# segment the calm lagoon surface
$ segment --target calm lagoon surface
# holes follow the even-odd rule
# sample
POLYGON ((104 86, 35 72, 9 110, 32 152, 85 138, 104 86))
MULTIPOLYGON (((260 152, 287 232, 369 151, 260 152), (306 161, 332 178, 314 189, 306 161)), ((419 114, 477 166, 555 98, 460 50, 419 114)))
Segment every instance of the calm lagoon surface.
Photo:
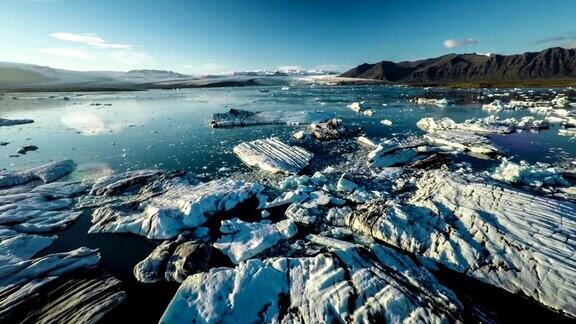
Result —
MULTIPOLYGON (((276 136, 289 142, 291 134, 303 127, 279 125, 269 125, 229 129, 213 129, 207 126, 212 113, 226 111, 231 108, 255 111, 294 110, 321 110, 333 112, 348 125, 361 127, 369 138, 403 138, 411 134, 424 134, 416 126, 416 122, 423 117, 449 117, 458 122, 471 118, 488 116, 494 114, 481 110, 479 105, 451 106, 445 108, 412 105, 405 99, 426 91, 420 88, 373 86, 317 86, 303 85, 284 90, 279 87, 251 87, 100 93, 7 94, 0 97, 0 118, 32 118, 35 123, 0 128, 0 141, 9 142, 7 146, 0 146, 0 168, 13 169, 38 165, 55 159, 72 158, 79 166, 79 171, 94 172, 108 168, 115 170, 129 170, 145 168, 180 169, 200 174, 215 174, 223 167, 240 171, 246 167, 231 153, 234 146, 243 141, 276 136), (356 101, 366 101, 375 113, 370 117, 352 111, 345 105, 356 101), (25 145, 37 145, 39 150, 16 157, 16 150, 25 145), (380 122, 383 118, 393 121, 393 126, 383 126, 380 122)), ((576 142, 573 138, 558 136, 558 125, 548 130, 536 133, 527 133, 492 137, 493 142, 506 151, 507 156, 514 160, 553 163, 576 154, 576 142)), ((504 111, 497 114, 503 118, 524 116, 529 114, 527 110, 519 111, 504 111)))

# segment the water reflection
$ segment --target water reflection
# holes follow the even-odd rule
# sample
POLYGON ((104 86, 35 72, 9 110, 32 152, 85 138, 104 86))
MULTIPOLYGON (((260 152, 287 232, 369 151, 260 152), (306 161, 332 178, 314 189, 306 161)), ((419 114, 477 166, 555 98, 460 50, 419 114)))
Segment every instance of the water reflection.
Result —
POLYGON ((83 135, 90 136, 99 135, 112 132, 117 132, 121 131, 130 125, 127 121, 117 120, 113 120, 110 118, 103 118, 91 113, 83 112, 71 112, 63 115, 61 119, 62 123, 68 127, 76 130, 83 135))

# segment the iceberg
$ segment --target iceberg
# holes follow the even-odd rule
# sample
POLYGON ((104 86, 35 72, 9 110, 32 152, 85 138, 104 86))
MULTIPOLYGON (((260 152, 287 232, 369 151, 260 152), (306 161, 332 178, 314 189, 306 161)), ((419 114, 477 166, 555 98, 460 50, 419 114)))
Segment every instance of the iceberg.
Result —
POLYGON ((576 244, 572 238, 576 229, 576 205, 570 202, 535 196, 524 192, 487 184, 444 170, 434 170, 426 173, 416 181, 417 191, 408 199, 407 204, 398 204, 393 201, 376 200, 360 206, 350 214, 345 215, 347 224, 354 230, 373 237, 420 257, 423 261, 434 261, 456 271, 513 293, 523 293, 549 307, 563 311, 576 317, 576 266, 572 260, 576 250, 576 244))
POLYGON ((282 142, 277 138, 268 138, 270 139, 257 140, 250 142, 244 142, 234 147, 233 152, 245 163, 250 166, 259 168, 272 173, 277 173, 296 174, 306 167, 312 159, 314 155, 310 152, 300 147, 288 145, 282 142))
POLYGON ((491 175, 491 177, 502 182, 513 183, 523 183, 534 187, 551 186, 568 186, 571 184, 562 177, 561 172, 552 167, 541 165, 531 165, 523 161, 518 164, 503 158, 501 163, 491 175))
POLYGON ((374 245, 369 249, 353 246, 346 242, 342 242, 346 249, 338 249, 334 252, 321 254, 313 257, 290 258, 280 257, 258 260, 254 259, 242 262, 234 268, 213 268, 209 272, 192 275, 182 284, 160 320, 163 323, 192 323, 196 322, 245 323, 263 322, 268 323, 293 322, 313 323, 336 322, 368 322, 378 319, 388 322, 447 322, 460 320, 463 307, 454 294, 439 283, 427 270, 418 266, 409 258, 382 246, 374 245))
POLYGON ((51 254, 37 258, 20 260, 0 269, 0 319, 7 322, 26 322, 49 323, 57 322, 72 323, 95 323, 105 314, 123 301, 126 295, 122 290, 120 280, 104 273, 93 278, 74 278, 66 279, 68 275, 83 273, 95 268, 100 260, 100 255, 97 251, 83 247, 69 252, 51 254))
POLYGON ((187 232, 180 234, 174 241, 167 240, 158 245, 149 256, 134 267, 134 275, 138 281, 145 283, 154 283, 162 280, 171 281, 182 282, 189 276, 195 273, 207 271, 213 255, 213 248, 208 244, 197 241, 196 236, 192 233, 187 232))
POLYGON ((251 199, 264 199, 260 195, 264 187, 258 184, 228 179, 220 179, 196 185, 181 183, 168 187, 164 192, 147 198, 135 207, 129 203, 108 204, 97 208, 92 215, 92 225, 88 233, 108 232, 113 233, 131 233, 144 236, 150 239, 169 239, 175 237, 185 230, 201 226, 217 213, 231 210, 239 204, 251 199))
POLYGON ((256 112, 235 109, 231 109, 225 113, 214 113, 209 125, 214 128, 219 128, 245 126, 271 124, 282 124, 295 125, 308 124, 316 122, 321 122, 333 118, 334 114, 322 111, 278 111, 256 112))
POLYGON ((357 131, 350 130, 344 125, 341 119, 334 118, 329 120, 325 122, 317 123, 312 123, 310 126, 310 130, 312 134, 316 139, 323 140, 333 140, 338 139, 344 137, 351 136, 357 133, 357 131))
POLYGON ((492 155, 501 153, 499 149, 492 145, 488 139, 484 137, 466 132, 460 131, 437 131, 433 133, 425 134, 424 138, 432 144, 453 149, 466 151, 468 152, 485 155, 492 155))
POLYGON ((35 181, 41 181, 46 183, 55 181, 73 172, 76 166, 76 164, 71 160, 62 160, 37 167, 21 171, 0 171, 0 189, 4 188, 8 188, 29 183, 35 181))
POLYGON ((281 240, 290 238, 298 233, 298 229, 294 222, 288 219, 273 224, 269 221, 265 220, 258 223, 248 223, 234 217, 234 219, 222 221, 220 230, 223 235, 218 241, 213 244, 214 247, 230 257, 231 260, 236 264, 255 256, 275 245, 281 240))
POLYGON ((10 119, 0 118, 0 127, 18 125, 25 124, 34 123, 34 120, 28 119, 10 119))

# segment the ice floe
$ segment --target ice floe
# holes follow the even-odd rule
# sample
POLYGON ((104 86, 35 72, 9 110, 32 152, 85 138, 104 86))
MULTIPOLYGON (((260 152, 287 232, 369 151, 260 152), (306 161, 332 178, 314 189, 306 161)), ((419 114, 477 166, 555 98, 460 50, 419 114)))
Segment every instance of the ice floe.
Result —
POLYGON ((453 120, 447 117, 437 120, 431 117, 421 119, 417 122, 417 126, 424 131, 431 133, 438 131, 449 131, 458 130, 475 133, 484 134, 505 134, 510 133, 514 130, 508 126, 494 125, 488 122, 476 122, 472 120, 462 123, 457 123, 453 120))
POLYGON ((314 155, 305 149, 295 146, 288 145, 282 142, 277 138, 268 138, 270 139, 258 140, 250 142, 244 142, 234 147, 233 151, 243 162, 250 166, 259 168, 265 171, 276 173, 297 174, 308 165, 314 155))
POLYGON ((316 139, 323 140, 333 140, 338 139, 344 137, 351 136, 357 133, 357 131, 352 130, 347 127, 343 124, 342 120, 335 118, 336 119, 331 119, 325 122, 317 123, 312 123, 310 126, 310 130, 312 134, 316 139))
POLYGON ((449 149, 453 149, 484 155, 492 155, 501 153, 501 151, 496 147, 485 137, 467 132, 461 131, 450 131, 437 131, 433 133, 425 134, 424 138, 432 144, 449 149))
POLYGON ((243 126, 270 124, 284 124, 295 125, 308 124, 316 122, 321 122, 333 118, 334 114, 322 111, 276 111, 254 112, 244 110, 232 109, 225 113, 214 113, 209 124, 212 127, 217 128, 243 126))
POLYGON ((369 108, 366 104, 365 100, 360 102, 356 102, 350 103, 347 107, 357 112, 360 112, 364 110, 369 108))
POLYGON ((31 322, 50 323, 55 322, 78 323, 95 323, 107 312, 122 302, 126 295, 122 290, 120 281, 109 275, 104 274, 93 277, 67 279, 67 276, 76 273, 82 273, 95 268, 100 260, 100 256, 97 251, 82 247, 66 253, 57 253, 30 259, 24 259, 0 268, 0 319, 7 322, 31 322))
POLYGON ((527 193, 469 180, 460 175, 442 170, 428 171, 416 182, 417 190, 404 206, 391 201, 377 200, 358 207, 353 213, 346 216, 347 224, 355 230, 417 255, 423 259, 438 262, 449 268, 514 293, 521 292, 548 306, 576 316, 576 266, 572 261, 576 251, 573 237, 576 226, 576 205, 569 202, 535 196, 527 193))
MULTIPOLYGON (((198 239, 198 234, 186 232, 179 235, 176 239, 164 241, 144 260, 138 263, 134 268, 134 275, 138 281, 146 283, 154 283, 162 280, 182 282, 189 276, 195 273, 207 271, 213 255, 213 249, 211 245, 203 242, 204 238, 198 239)), ((196 228, 199 229, 207 229, 205 228, 196 228)))
POLYGON ((450 105, 450 101, 448 99, 444 98, 440 99, 426 98, 415 98, 410 100, 410 102, 419 105, 424 105, 442 107, 446 107, 450 105))
POLYGON ((491 175, 493 179, 509 183, 520 183, 529 185, 534 187, 551 186, 568 186, 571 184, 562 177, 561 172, 555 168, 547 165, 539 164, 531 165, 524 161, 520 161, 520 163, 515 163, 505 158, 503 158, 501 163, 494 171, 491 175))
POLYGON ((224 254, 228 255, 233 262, 237 264, 253 257, 273 246, 283 239, 287 239, 295 235, 298 231, 298 229, 293 221, 288 219, 273 224, 269 221, 265 220, 258 223, 251 223, 236 218, 223 221, 220 230, 223 235, 218 241, 213 244, 214 248, 221 250, 224 254))
POLYGON ((8 188, 28 183, 34 181, 41 181, 45 183, 55 181, 71 173, 75 169, 76 165, 72 160, 62 160, 37 167, 21 171, 0 171, 0 188, 8 188))
POLYGON ((92 225, 89 231, 91 233, 101 232, 124 233, 131 233, 145 236, 151 239, 169 239, 174 237, 185 230, 199 227, 217 213, 227 211, 250 199, 265 199, 259 197, 263 187, 258 184, 228 179, 220 179, 196 185, 189 184, 187 180, 169 186, 155 195, 149 195, 145 193, 136 194, 136 198, 141 197, 143 201, 134 207, 134 203, 119 203, 105 205, 94 210, 92 217, 92 225))
MULTIPOLYGON (((378 319, 388 322, 444 322, 460 320, 462 306, 452 292, 438 283, 430 273, 414 264, 409 258, 384 247, 375 245, 368 249, 353 246, 349 243, 342 242, 345 248, 312 257, 289 258, 279 257, 262 260, 250 260, 240 263, 236 268, 217 268, 190 276, 181 286, 160 320, 165 323, 188 322, 204 322, 241 323, 264 322, 268 323, 291 322, 318 323, 323 322, 366 322, 378 319)), ((332 245, 340 246, 334 241, 332 245)))
POLYGON ((0 127, 18 125, 25 124, 34 123, 34 120, 28 119, 10 119, 0 118, 0 127))

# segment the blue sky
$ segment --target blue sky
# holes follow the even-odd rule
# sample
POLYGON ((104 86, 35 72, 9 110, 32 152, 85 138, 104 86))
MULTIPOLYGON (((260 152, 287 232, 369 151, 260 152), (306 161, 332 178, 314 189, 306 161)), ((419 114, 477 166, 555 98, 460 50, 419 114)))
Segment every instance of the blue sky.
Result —
POLYGON ((209 1, 173 0, 0 0, 0 61, 23 62, 77 70, 126 70, 140 68, 167 69, 185 73, 217 73, 235 70, 270 69, 291 66, 307 69, 324 68, 343 70, 364 62, 413 60, 457 52, 500 53, 504 54, 539 50, 553 46, 576 47, 576 1, 564 0, 530 1, 345 1, 213 0, 209 1))

